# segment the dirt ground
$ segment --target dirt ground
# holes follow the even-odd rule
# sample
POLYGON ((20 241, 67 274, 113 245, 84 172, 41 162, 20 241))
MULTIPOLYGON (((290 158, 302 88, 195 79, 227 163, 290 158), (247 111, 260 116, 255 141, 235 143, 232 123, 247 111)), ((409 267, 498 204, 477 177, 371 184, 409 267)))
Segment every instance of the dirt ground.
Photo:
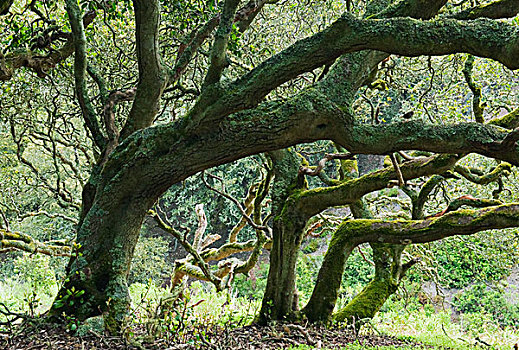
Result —
POLYGON ((356 336, 352 330, 338 329, 331 329, 314 326, 310 327, 294 324, 279 324, 265 327, 252 325, 230 330, 221 329, 206 332, 203 337, 199 331, 191 337, 187 336, 184 343, 170 343, 163 339, 156 339, 152 341, 144 341, 143 338, 137 336, 130 340, 119 337, 112 337, 90 331, 85 336, 79 337, 74 335, 69 331, 60 327, 39 322, 40 323, 26 323, 19 326, 9 334, 0 334, 0 349, 22 349, 26 350, 41 349, 79 349, 83 350, 102 349, 213 349, 217 350, 240 349, 258 350, 263 349, 281 349, 301 344, 308 345, 314 348, 339 348, 356 341, 363 346, 411 346, 419 344, 386 336, 370 335, 356 336))

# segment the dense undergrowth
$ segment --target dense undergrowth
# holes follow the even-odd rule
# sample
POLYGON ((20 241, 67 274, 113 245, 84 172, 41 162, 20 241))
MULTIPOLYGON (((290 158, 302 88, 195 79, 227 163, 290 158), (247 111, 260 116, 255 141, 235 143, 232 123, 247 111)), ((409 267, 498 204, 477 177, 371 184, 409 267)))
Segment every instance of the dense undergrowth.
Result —
MULTIPOLYGON (((388 335, 419 342, 437 348, 467 349, 479 346, 498 349, 509 349, 519 341, 519 305, 509 302, 502 290, 478 282, 462 290, 453 298, 452 307, 446 302, 424 299, 419 283, 406 283, 385 305, 381 313, 362 328, 359 334, 388 335)), ((204 344, 218 328, 228 330, 249 325, 258 313, 268 265, 264 263, 256 267, 247 278, 238 275, 231 290, 217 293, 212 286, 199 282, 192 282, 183 292, 183 298, 171 302, 172 291, 165 285, 152 280, 136 282, 131 285, 132 309, 125 330, 126 337, 152 342, 158 339, 167 344, 183 343, 204 344)), ((0 302, 5 306, 3 311, 15 313, 23 312, 33 316, 42 313, 49 308, 58 289, 60 279, 55 274, 49 257, 24 255, 14 260, 15 277, 0 280, 0 302)), ((302 255, 298 264, 299 277, 298 282, 301 306, 307 300, 315 277, 316 266, 320 264, 319 257, 302 255)), ((102 324, 93 320, 82 325, 72 319, 66 324, 70 332, 83 335, 92 330, 102 333, 102 324)), ((344 305, 361 289, 362 283, 353 284, 351 278, 343 284, 337 308, 344 305)), ((348 274, 369 274, 371 269, 364 267, 357 271, 349 271, 348 274)), ((370 349, 362 344, 353 344, 347 349, 370 349)), ((307 349, 311 348, 300 345, 292 349, 307 349)), ((389 346, 380 349, 391 349, 395 347, 389 346)), ((361 282, 366 277, 358 276, 361 282)), ((10 331, 5 326, 3 331, 10 331)))

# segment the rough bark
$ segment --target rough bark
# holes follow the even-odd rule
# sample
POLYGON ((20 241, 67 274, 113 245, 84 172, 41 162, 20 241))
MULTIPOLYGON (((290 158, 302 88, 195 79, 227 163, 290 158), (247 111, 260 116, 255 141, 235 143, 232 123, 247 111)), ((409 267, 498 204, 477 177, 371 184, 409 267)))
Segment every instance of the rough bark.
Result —
POLYGON ((271 152, 275 177, 272 193, 274 221, 273 226, 273 242, 270 254, 270 262, 267 283, 258 320, 261 323, 265 323, 269 320, 280 320, 292 317, 297 305, 294 305, 294 296, 296 292, 296 281, 295 268, 306 222, 294 208, 290 195, 301 190, 302 184, 298 184, 297 174, 300 163, 300 159, 293 151, 286 150, 282 151, 271 152))

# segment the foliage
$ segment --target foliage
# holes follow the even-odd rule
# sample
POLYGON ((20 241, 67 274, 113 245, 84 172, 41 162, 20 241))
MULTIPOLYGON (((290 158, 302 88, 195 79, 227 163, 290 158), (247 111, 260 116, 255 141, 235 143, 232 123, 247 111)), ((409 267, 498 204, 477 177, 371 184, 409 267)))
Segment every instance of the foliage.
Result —
POLYGON ((136 246, 135 254, 130 272, 129 281, 131 283, 145 283, 151 280, 155 283, 159 283, 167 277, 170 276, 173 270, 173 266, 168 265, 166 260, 169 250, 169 246, 167 241, 160 237, 150 237, 142 236, 136 246))
POLYGON ((4 304, 11 312, 24 312, 34 316, 48 310, 58 290, 59 285, 55 271, 52 267, 51 260, 48 256, 36 254, 38 255, 23 254, 17 257, 6 265, 12 265, 12 272, 5 269, 0 273, 0 303, 4 304))
POLYGON ((241 297, 246 298, 250 300, 260 300, 263 296, 267 279, 269 265, 266 263, 262 263, 260 262, 251 270, 247 276, 245 276, 242 274, 235 276, 233 283, 233 290, 236 294, 237 297, 241 297))
MULTIPOLYGON (((479 348, 482 344, 476 340, 476 336, 480 339, 490 344, 497 349, 510 349, 518 340, 517 330, 511 329, 490 328, 476 334, 468 333, 463 329, 462 325, 452 322, 450 312, 440 311, 432 313, 426 313, 419 309, 412 311, 406 311, 401 303, 399 308, 396 304, 391 311, 381 313, 373 319, 372 323, 377 330, 385 334, 389 334, 396 335, 417 341, 440 348, 461 349, 479 348)), ((479 314, 479 317, 484 317, 479 314)))
POLYGON ((422 257, 423 263, 410 271, 407 275, 411 281, 422 281, 433 280, 448 288, 463 288, 475 282, 482 282, 495 283, 507 276, 513 266, 518 263, 519 257, 514 249, 505 243, 507 235, 513 236, 515 230, 503 231, 498 233, 493 231, 482 233, 469 237, 454 237, 432 243, 423 247, 416 247, 411 250, 412 254, 422 257))
MULTIPOLYGON (((242 217, 236 205, 204 186, 199 176, 193 176, 178 184, 171 187, 161 198, 161 205, 168 214, 171 222, 175 222, 179 226, 186 226, 191 228, 191 232, 195 232, 197 221, 194 208, 198 204, 204 204, 204 209, 207 214, 208 224, 206 235, 219 234, 222 238, 218 244, 223 244, 232 228, 242 217)), ((211 185, 219 189, 223 188, 229 194, 235 198, 241 199, 245 197, 247 189, 258 177, 258 170, 262 162, 261 157, 256 156, 242 159, 227 165, 213 168, 207 171, 213 175, 217 176, 223 181, 216 181, 209 179, 211 185)), ((245 227, 240 233, 239 241, 253 238, 253 232, 249 227, 245 227)))
POLYGON ((54 270, 50 267, 50 257, 43 255, 35 255, 23 254, 22 256, 17 258, 13 263, 14 267, 14 272, 17 276, 19 282, 29 285, 31 290, 32 290, 36 293, 41 293, 52 294, 57 282, 54 270))
MULTIPOLYGON (((470 314, 466 316, 467 323, 472 326, 477 323, 478 319, 472 314, 477 313, 490 315, 492 320, 503 326, 510 326, 519 327, 519 304, 512 304, 508 302, 501 288, 489 287, 483 283, 479 283, 472 286, 468 289, 457 295, 454 301, 454 306, 463 313, 470 314)), ((489 323, 484 320, 479 320, 479 326, 489 323)))
POLYGON ((174 303, 170 303, 172 292, 159 287, 151 281, 145 284, 137 283, 130 286, 130 292, 132 299, 132 320, 133 326, 138 325, 146 326, 148 337, 155 338, 160 337, 172 342, 182 342, 194 337, 200 340, 210 330, 220 327, 232 328, 242 326, 251 322, 259 306, 259 300, 251 300, 231 294, 227 291, 216 293, 212 285, 195 282, 187 289, 183 293, 174 303))

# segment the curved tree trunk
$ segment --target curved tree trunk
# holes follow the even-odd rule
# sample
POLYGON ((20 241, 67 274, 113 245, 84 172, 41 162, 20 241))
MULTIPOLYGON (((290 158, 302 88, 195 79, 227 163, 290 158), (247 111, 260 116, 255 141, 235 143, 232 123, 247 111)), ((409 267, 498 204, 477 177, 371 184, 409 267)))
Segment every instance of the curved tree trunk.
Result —
POLYGON ((307 304, 302 311, 306 316, 310 322, 318 322, 327 321, 330 317, 335 306, 339 291, 346 262, 357 244, 352 244, 346 235, 334 235, 330 243, 319 272, 315 287, 307 304))
MULTIPOLYGON (((402 266, 400 258, 405 245, 371 243, 375 265, 375 275, 372 281, 342 309, 332 316, 335 321, 355 322, 364 319, 371 319, 380 309, 385 302, 396 290, 401 279, 406 271, 414 262, 402 266)), ((353 227, 350 235, 335 235, 330 244, 321 267, 316 285, 309 301, 303 310, 308 319, 313 322, 325 322, 331 319, 337 299, 346 263, 353 250, 359 243, 357 237, 363 234, 356 231, 363 229, 361 225, 357 228, 353 227)), ((364 206, 359 202, 351 206, 354 213, 364 206), (360 207, 354 210, 355 206, 360 207)))
POLYGON ((375 275, 372 281, 343 308, 337 311, 333 316, 334 321, 361 324, 363 320, 372 319, 391 295, 397 290, 399 284, 408 268, 412 266, 416 261, 412 260, 408 263, 402 266, 401 259, 401 255, 405 247, 404 245, 397 245, 372 243, 373 255, 375 266, 375 275))
MULTIPOLYGON (((396 290, 401 277, 402 269, 400 259, 404 246, 400 245, 390 245, 371 243, 375 265, 375 275, 372 281, 343 308, 333 315, 333 319, 340 322, 357 322, 364 319, 372 319, 385 302, 396 290)), ((359 244, 353 239, 360 234, 352 231, 352 234, 338 238, 334 238, 330 244, 321 268, 319 272, 319 277, 312 295, 304 311, 310 321, 328 321, 332 315, 337 299, 347 259, 354 248, 359 244)), ((363 156, 357 158, 359 177, 382 167, 384 157, 378 156, 363 156)), ((362 218, 367 219, 374 217, 362 199, 350 205, 351 212, 356 219, 362 218)))

